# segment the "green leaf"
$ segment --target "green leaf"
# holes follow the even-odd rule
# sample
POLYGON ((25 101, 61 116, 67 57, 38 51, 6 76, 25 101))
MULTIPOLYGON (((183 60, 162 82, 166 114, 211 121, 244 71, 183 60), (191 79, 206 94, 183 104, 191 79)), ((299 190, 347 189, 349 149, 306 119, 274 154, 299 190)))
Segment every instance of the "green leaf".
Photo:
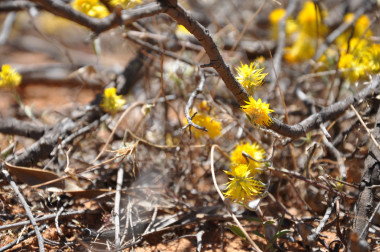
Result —
POLYGON ((232 232, 238 236, 239 236, 244 239, 246 239, 246 237, 240 228, 236 226, 232 225, 228 225, 228 227, 232 232))
POLYGON ((282 230, 276 233, 276 235, 272 238, 275 239, 276 239, 284 235, 287 235, 285 234, 292 232, 288 229, 283 229, 285 230, 282 230))
POLYGON ((253 231, 251 232, 258 236, 265 239, 265 236, 261 233, 257 231, 253 231))
POLYGON ((270 225, 272 225, 276 222, 271 220, 270 221, 266 221, 262 224, 265 226, 270 225))

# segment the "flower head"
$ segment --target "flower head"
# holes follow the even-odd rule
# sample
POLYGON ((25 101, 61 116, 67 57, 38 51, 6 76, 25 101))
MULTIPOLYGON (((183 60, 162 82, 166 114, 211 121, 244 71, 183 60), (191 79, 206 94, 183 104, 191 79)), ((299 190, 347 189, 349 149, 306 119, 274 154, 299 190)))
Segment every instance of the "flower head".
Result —
POLYGON ((208 135, 212 139, 220 135, 222 127, 220 122, 217 121, 213 118, 209 116, 205 115, 201 113, 197 113, 193 119, 191 120, 196 124, 207 129, 207 132, 197 129, 194 130, 194 134, 196 138, 200 137, 202 135, 208 135))
POLYGON ((242 155, 243 151, 253 158, 254 159, 258 161, 262 161, 264 159, 265 153, 265 149, 261 148, 259 144, 255 143, 251 144, 248 142, 245 143, 241 142, 241 143, 237 145, 230 155, 231 165, 233 167, 237 166, 241 164, 247 164, 252 176, 254 176, 262 170, 259 169, 263 166, 261 162, 256 162, 250 159, 248 160, 242 155))
POLYGON ((233 167, 231 171, 225 171, 227 175, 233 176, 228 180, 230 180, 227 184, 226 190, 224 194, 226 198, 231 198, 235 202, 241 202, 241 201, 245 202, 250 200, 261 193, 264 188, 264 184, 253 177, 249 168, 247 164, 240 164, 239 166, 233 167))
POLYGON ((279 8, 275 9, 270 13, 269 18, 271 24, 273 25, 278 23, 286 14, 286 10, 282 8, 279 8))
POLYGON ((79 11, 89 16, 97 18, 103 18, 109 15, 110 14, 107 8, 98 0, 75 0, 72 4, 73 8, 78 11, 79 11))
POLYGON ((19 73, 14 70, 10 65, 2 65, 0 75, 0 88, 9 88, 11 89, 16 87, 21 83, 22 77, 19 73))
POLYGON ((290 63, 293 63, 303 61, 312 58, 315 53, 315 46, 316 42, 315 39, 304 33, 300 33, 297 40, 292 46, 288 47, 285 48, 284 59, 290 63))
POLYGON ((120 110, 125 103, 125 101, 122 97, 121 95, 116 95, 116 88, 108 88, 104 90, 104 92, 102 100, 100 106, 104 111, 110 113, 110 114, 114 114, 120 110))
POLYGON ((274 112, 274 110, 269 109, 269 104, 263 103, 260 98, 256 101, 253 97, 249 97, 249 100, 246 105, 241 106, 242 110, 246 113, 251 122, 257 125, 262 126, 268 126, 270 125, 272 121, 270 117, 269 118, 269 113, 274 112))
POLYGON ((252 95, 257 87, 261 86, 264 79, 267 74, 268 73, 262 73, 264 69, 262 68, 257 68, 258 65, 252 62, 249 66, 246 64, 241 63, 241 67, 237 67, 236 69, 238 73, 238 75, 236 78, 241 85, 248 91, 248 93, 252 95))
MULTIPOLYGON (((279 8, 272 11, 269 16, 269 20, 271 25, 271 37, 274 39, 278 39, 279 27, 279 23, 281 20, 286 14, 286 13, 285 9, 279 8)), ((299 29, 297 24, 294 19, 290 18, 286 18, 288 19, 285 22, 285 31, 288 36, 295 32, 299 29)))
POLYGON ((299 13, 297 17, 298 24, 300 25, 301 31, 303 33, 307 34, 312 37, 316 39, 317 35, 321 36, 325 34, 328 30, 327 26, 321 23, 321 16, 322 18, 326 16, 327 16, 327 12, 323 11, 321 12, 317 4, 316 6, 312 1, 306 1, 303 6, 302 10, 299 13))

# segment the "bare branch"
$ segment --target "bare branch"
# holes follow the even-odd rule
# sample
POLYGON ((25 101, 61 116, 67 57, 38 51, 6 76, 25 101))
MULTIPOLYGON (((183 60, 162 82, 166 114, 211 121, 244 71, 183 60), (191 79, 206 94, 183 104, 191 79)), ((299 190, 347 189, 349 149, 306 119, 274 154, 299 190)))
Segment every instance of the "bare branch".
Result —
POLYGON ((327 107, 323 109, 317 113, 313 114, 304 120, 297 124, 293 125, 289 125, 282 122, 275 118, 272 118, 273 122, 268 128, 284 136, 295 138, 303 136, 308 132, 314 129, 318 129, 319 125, 327 121, 335 118, 345 112, 350 106, 359 103, 363 99, 370 97, 376 96, 380 92, 379 88, 380 76, 376 75, 372 80, 370 84, 364 89, 356 95, 349 97, 344 100, 338 102, 327 107))
POLYGON ((42 137, 45 132, 45 131, 44 127, 38 126, 32 123, 28 122, 21 121, 15 118, 5 118, 7 119, 2 119, 0 122, 0 132, 4 134, 23 136, 31 138, 37 140, 42 137))
POLYGON ((160 13, 164 11, 161 5, 154 3, 145 5, 141 8, 130 10, 123 10, 116 8, 114 12, 108 16, 104 18, 100 19, 91 17, 85 14, 75 10, 69 5, 65 4, 61 1, 47 0, 32 0, 32 1, 41 5, 45 9, 53 14, 67 19, 77 23, 88 28, 94 32, 95 34, 99 34, 103 32, 111 29, 119 25, 127 25, 133 22, 142 18, 149 17, 160 13))

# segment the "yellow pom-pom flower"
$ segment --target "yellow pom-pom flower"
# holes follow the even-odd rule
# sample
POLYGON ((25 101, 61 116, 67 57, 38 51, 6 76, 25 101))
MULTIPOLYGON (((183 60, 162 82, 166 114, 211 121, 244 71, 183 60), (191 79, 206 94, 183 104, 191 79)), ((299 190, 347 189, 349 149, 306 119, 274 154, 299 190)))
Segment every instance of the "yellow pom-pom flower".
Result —
POLYGON ((301 30, 301 32, 306 34, 314 38, 318 36, 323 36, 328 30, 327 26, 321 23, 321 17, 323 17, 327 16, 327 12, 325 11, 320 11, 317 5, 316 5, 311 1, 306 1, 303 6, 302 10, 300 12, 297 17, 297 21, 300 26, 301 30))
POLYGON ((265 68, 258 68, 258 64, 254 64, 253 61, 249 66, 246 64, 241 63, 241 67, 236 68, 238 75, 236 78, 241 85, 245 88, 250 95, 253 95, 256 89, 262 85, 264 79, 267 74, 268 73, 262 73, 264 69, 265 68))
POLYGON ((94 18, 103 18, 109 15, 110 14, 107 8, 98 0, 75 0, 72 4, 72 5, 74 9, 94 18))
POLYGON ((2 65, 1 71, 0 74, 0 88, 8 88, 12 89, 16 87, 21 83, 22 77, 18 72, 13 69, 12 68, 11 66, 6 64, 7 65, 2 65))
POLYGON ((104 111, 110 113, 110 114, 114 114, 122 109, 122 107, 125 103, 126 102, 122 97, 121 95, 116 95, 116 88, 108 88, 104 90, 104 92, 102 100, 100 106, 104 111))
POLYGON ((251 175, 255 176, 256 174, 261 172, 261 169, 260 169, 263 165, 263 163, 253 161, 253 160, 245 158, 242 153, 243 153, 243 151, 253 158, 254 159, 258 161, 262 161, 264 159, 265 153, 265 149, 261 148, 259 144, 255 143, 251 144, 248 142, 245 143, 241 142, 241 143, 237 145, 233 151, 232 151, 230 156, 231 166, 233 167, 237 166, 241 164, 248 164, 248 168, 250 169, 251 173, 251 175))
POLYGON ((233 167, 231 171, 225 171, 225 173, 231 176, 230 180, 227 184, 226 190, 224 194, 226 198, 231 198, 233 202, 246 202, 253 199, 254 197, 259 195, 263 191, 264 187, 263 183, 255 179, 252 175, 250 170, 247 164, 240 164, 239 166, 233 167))
POLYGON ((206 132, 202 130, 196 129, 193 131, 196 138, 201 137, 199 136, 207 135, 212 139, 220 135, 221 133, 222 127, 220 122, 209 116, 205 115, 201 113, 197 113, 193 119, 192 120, 195 124, 205 128, 207 129, 207 132, 206 132))
POLYGON ((269 104, 263 103, 260 98, 256 101, 253 97, 249 97, 249 101, 245 102, 248 104, 241 106, 242 110, 246 113, 250 121, 255 124, 261 126, 269 126, 272 122, 271 118, 269 117, 269 113, 271 113, 275 111, 270 109, 269 108, 269 104))
POLYGON ((276 24, 285 16, 286 12, 286 10, 282 8, 278 8, 274 10, 270 13, 269 18, 270 22, 272 25, 276 24))

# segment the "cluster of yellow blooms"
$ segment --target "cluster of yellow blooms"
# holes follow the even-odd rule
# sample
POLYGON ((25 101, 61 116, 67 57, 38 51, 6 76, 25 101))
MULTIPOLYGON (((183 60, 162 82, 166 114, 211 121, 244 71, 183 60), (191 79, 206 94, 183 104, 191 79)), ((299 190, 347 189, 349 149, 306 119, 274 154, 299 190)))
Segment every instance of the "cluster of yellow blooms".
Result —
POLYGON ((17 72, 9 65, 2 65, 0 75, 0 88, 5 88, 12 89, 20 85, 22 78, 22 76, 17 72))
MULTIPOLYGON (((74 9, 94 18, 103 18, 109 15, 110 13, 106 6, 99 0, 76 0, 72 2, 72 5, 74 9)), ((118 5, 122 6, 123 9, 131 8, 137 5, 142 3, 142 0, 110 0, 109 3, 111 7, 114 7, 118 5)))
POLYGON ((107 112, 111 114, 114 114, 121 110, 126 101, 122 97, 121 95, 117 95, 116 92, 116 88, 112 87, 113 88, 108 88, 104 90, 104 92, 100 106, 103 110, 103 111, 107 112))
MULTIPOLYGON (((256 143, 252 143, 247 142, 238 144, 232 152, 230 157, 231 165, 231 171, 225 171, 226 174, 230 175, 229 181, 226 185, 226 189, 224 193, 225 197, 230 199, 234 202, 239 202, 246 203, 263 192, 265 184, 256 178, 263 168, 263 163, 259 162, 264 159, 265 151, 256 143), (243 152, 250 156, 253 160, 243 155, 243 152)), ((261 63, 252 63, 249 65, 241 63, 241 66, 236 68, 237 74, 236 80, 248 91, 249 95, 253 95, 257 88, 261 86, 267 73, 263 73, 264 68, 260 68, 261 63)), ((251 96, 250 96, 247 104, 240 107, 245 112, 251 123, 260 126, 269 126, 272 121, 268 114, 274 111, 269 108, 269 104, 262 102, 260 98, 256 100, 251 96)))
MULTIPOLYGON (((335 68, 332 64, 338 63, 338 69, 343 71, 343 76, 352 82, 367 78, 371 74, 375 74, 380 72, 380 65, 379 61, 380 55, 380 45, 371 41, 372 31, 369 29, 370 25, 370 20, 365 14, 357 19, 352 29, 348 30, 337 38, 335 42, 335 48, 330 47, 322 57, 320 61, 323 65, 333 69, 335 68)), ((317 43, 321 44, 321 38, 327 34, 328 30, 327 26, 320 21, 327 17, 328 12, 321 9, 311 1, 307 1, 295 19, 289 18, 285 21, 285 31, 290 40, 291 46, 285 48, 284 59, 290 63, 299 62, 310 59, 314 56, 317 45, 317 43)), ((272 11, 269 17, 271 24, 272 37, 276 40, 278 32, 278 23, 284 17, 286 13, 284 9, 277 9, 272 11)), ((354 13, 349 13, 344 18, 344 22, 349 23, 354 19, 354 13)))
MULTIPOLYGON (((285 48, 284 58, 290 63, 303 61, 311 58, 315 53, 315 49, 319 38, 320 38, 327 33, 328 29, 320 20, 327 16, 327 12, 319 10, 318 6, 311 1, 306 1, 303 6, 296 19, 288 18, 285 24, 285 30, 292 43, 290 47, 285 48)), ((278 28, 278 22, 284 17, 286 13, 284 9, 276 9, 270 14, 269 18, 272 28, 272 37, 277 38, 278 28)))
MULTIPOLYGON (((198 110, 199 110, 192 120, 196 125, 203 127, 207 129, 207 132, 202 130, 195 129, 194 132, 194 136, 197 138, 208 135, 211 139, 213 139, 221 134, 222 127, 221 123, 211 116, 207 115, 208 113, 209 115, 210 108, 206 101, 202 101, 198 106, 198 110)), ((188 123, 187 119, 185 119, 185 123, 187 124, 188 123)))
MULTIPOLYGON (((356 22, 353 28, 353 32, 347 31, 337 38, 336 42, 337 46, 340 50, 340 55, 338 65, 339 69, 343 71, 343 76, 345 77, 353 83, 361 79, 365 79, 371 74, 375 74, 380 72, 380 44, 376 44, 371 41, 372 32, 369 28, 370 24, 369 18, 365 15, 362 15, 356 22)), ((351 13, 346 15, 345 22, 350 22, 355 16, 351 13)), ((338 58, 338 55, 334 56, 338 58)))
POLYGON ((231 153, 230 159, 231 161, 231 171, 225 171, 225 173, 231 176, 229 179, 230 180, 226 185, 226 190, 224 193, 225 197, 231 198, 233 202, 246 202, 252 200, 256 196, 260 194, 263 190, 265 185, 255 177, 260 174, 263 166, 263 164, 257 161, 261 161, 264 159, 265 151, 256 143, 251 144, 248 142, 238 144, 235 149, 231 153), (255 160, 249 159, 243 156, 243 151, 255 160))
MULTIPOLYGON (((250 95, 253 95, 257 88, 261 86, 265 77, 268 73, 262 73, 264 69, 262 68, 258 68, 258 64, 251 63, 250 65, 245 64, 241 63, 241 66, 236 68, 238 74, 236 78, 241 85, 245 88, 250 95)), ((274 111, 269 108, 269 104, 262 102, 260 98, 256 101, 253 97, 249 97, 249 101, 246 101, 247 104, 241 107, 246 114, 250 121, 256 125, 261 126, 266 126, 270 125, 272 121, 268 114, 274 111)))

